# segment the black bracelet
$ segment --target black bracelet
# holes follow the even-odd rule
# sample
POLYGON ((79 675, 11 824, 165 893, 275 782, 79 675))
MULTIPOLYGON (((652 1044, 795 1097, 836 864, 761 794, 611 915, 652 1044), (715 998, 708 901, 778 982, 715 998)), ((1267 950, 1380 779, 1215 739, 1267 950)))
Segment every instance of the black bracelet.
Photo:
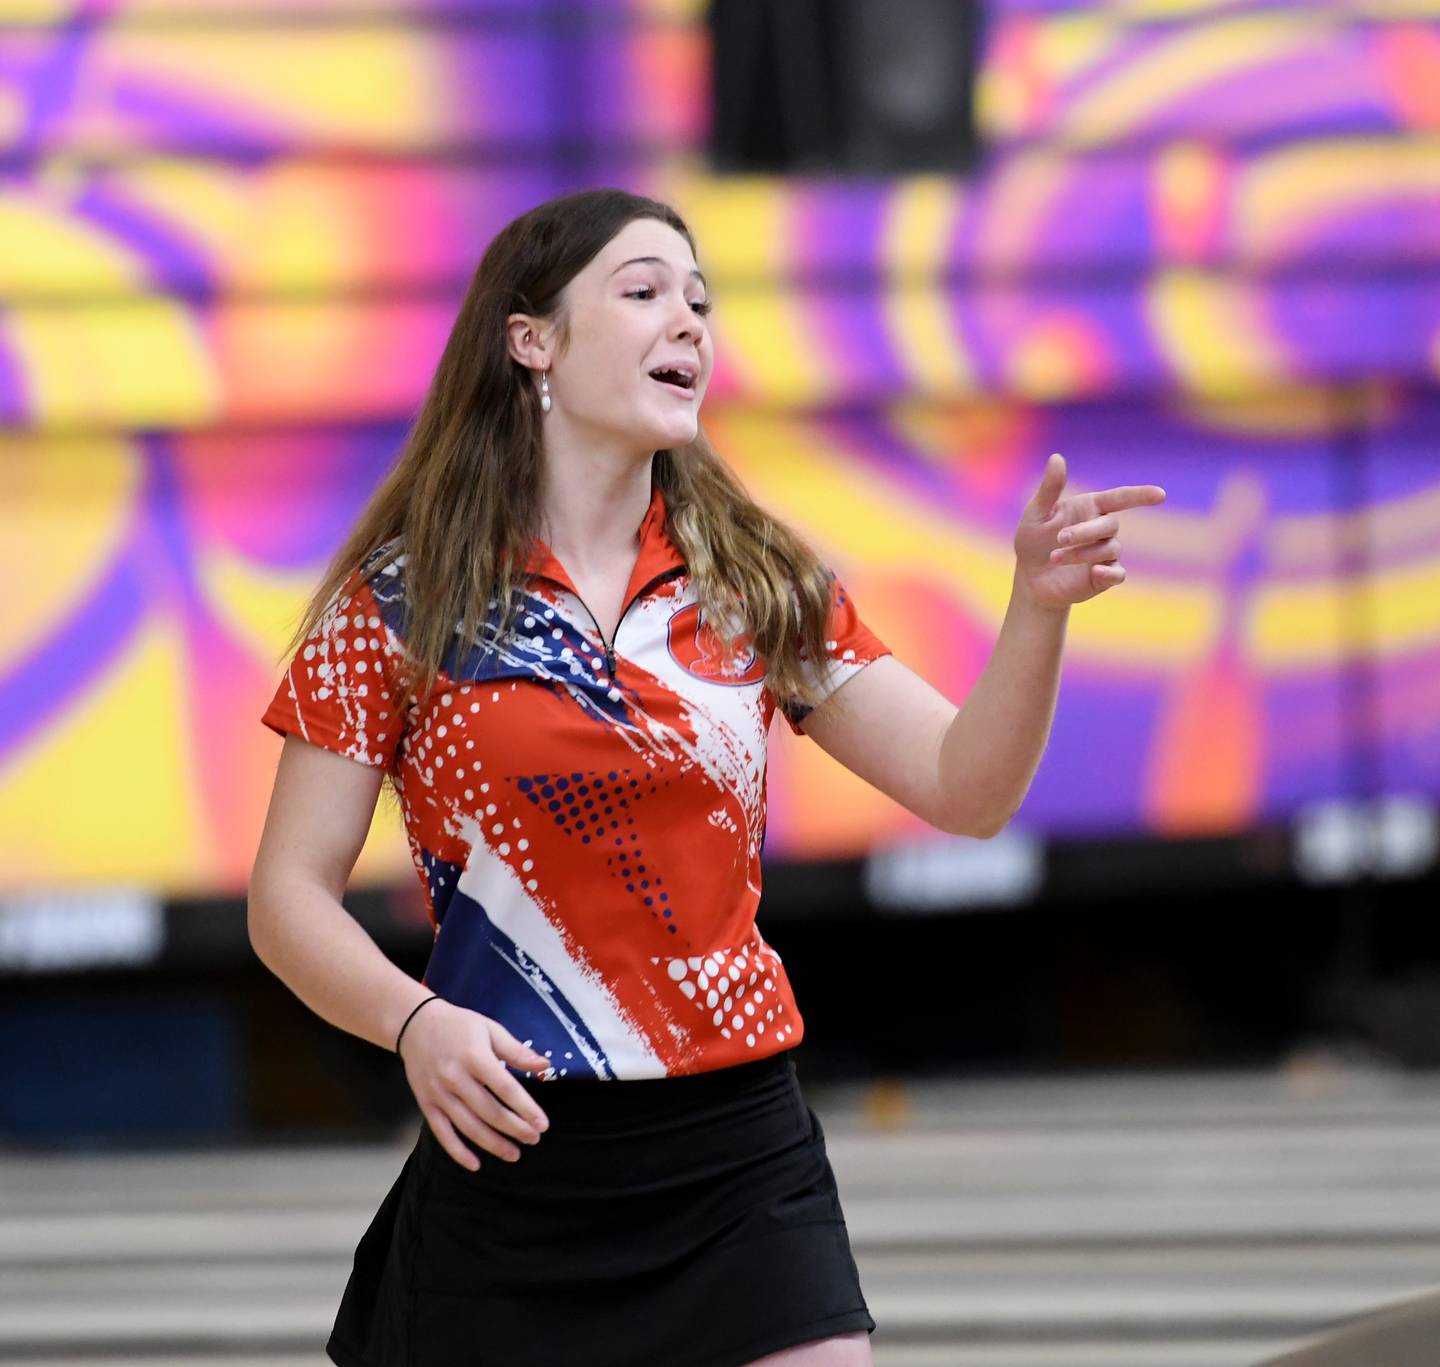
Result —
POLYGON ((423 1005, 438 998, 439 994, 431 994, 433 995, 423 1000, 411 1011, 402 1025, 396 1039, 395 1052, 399 1055, 401 1039, 410 1021, 423 1005))

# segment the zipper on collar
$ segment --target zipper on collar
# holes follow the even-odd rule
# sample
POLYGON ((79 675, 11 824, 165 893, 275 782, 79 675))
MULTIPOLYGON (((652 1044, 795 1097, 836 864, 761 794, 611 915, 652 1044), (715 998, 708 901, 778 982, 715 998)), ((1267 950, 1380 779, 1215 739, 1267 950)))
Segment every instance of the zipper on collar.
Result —
MULTIPOLYGON (((593 612, 573 587, 547 575, 535 575, 531 577, 555 584, 572 594, 590 616, 604 647, 607 669, 612 683, 616 682, 617 668, 613 642, 606 639, 593 612)), ((625 605, 617 621, 615 632, 617 639, 619 629, 630 609, 657 585, 686 571, 686 564, 670 567, 654 577, 639 589, 625 605)))

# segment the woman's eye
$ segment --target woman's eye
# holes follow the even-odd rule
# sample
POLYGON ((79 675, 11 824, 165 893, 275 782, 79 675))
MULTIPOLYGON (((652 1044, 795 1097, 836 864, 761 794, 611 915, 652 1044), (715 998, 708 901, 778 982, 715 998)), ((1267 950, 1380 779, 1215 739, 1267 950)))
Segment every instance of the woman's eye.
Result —
MULTIPOLYGON (((691 306, 693 310, 702 316, 711 313, 713 306, 713 301, 697 301, 691 306)), ((655 292, 653 287, 646 286, 627 292, 626 297, 653 297, 655 292)))

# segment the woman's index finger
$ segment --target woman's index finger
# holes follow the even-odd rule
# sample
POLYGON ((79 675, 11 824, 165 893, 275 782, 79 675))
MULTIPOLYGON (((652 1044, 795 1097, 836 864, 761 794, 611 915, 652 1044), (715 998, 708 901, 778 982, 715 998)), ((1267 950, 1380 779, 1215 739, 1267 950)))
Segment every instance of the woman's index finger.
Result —
POLYGON ((1092 496, 1098 509, 1103 513, 1114 512, 1136 507, 1157 505, 1165 500, 1166 492, 1162 487, 1153 485, 1121 486, 1096 492, 1092 496))
POLYGON ((511 1073, 504 1072, 502 1081, 489 1084, 491 1092, 521 1119, 540 1128, 548 1127, 548 1118, 531 1095, 511 1073))

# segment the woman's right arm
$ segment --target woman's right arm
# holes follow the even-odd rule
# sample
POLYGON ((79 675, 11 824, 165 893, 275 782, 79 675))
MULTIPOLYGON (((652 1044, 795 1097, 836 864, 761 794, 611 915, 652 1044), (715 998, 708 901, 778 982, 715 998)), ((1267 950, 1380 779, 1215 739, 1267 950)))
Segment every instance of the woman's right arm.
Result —
POLYGON ((283 747, 269 810, 252 872, 248 896, 248 931, 256 956, 309 1007, 329 1023, 382 1047, 390 1048, 407 1014, 431 992, 390 961, 342 904, 343 891, 370 828, 383 772, 290 736, 283 747))
MULTIPOLYGON (((410 1011, 434 993, 391 962, 342 904, 344 890, 369 830, 381 786, 382 770, 287 735, 248 889, 248 931, 256 955, 304 1004, 329 1023, 390 1051, 410 1011)), ((454 1132, 458 1128, 481 1147, 505 1157, 520 1153, 498 1130, 526 1141, 543 1129, 544 1116, 524 1088, 504 1068, 502 1060, 533 1071, 548 1070, 551 1061, 520 1043, 495 1020, 439 999, 418 1012, 405 1031, 402 1053, 410 1085, 437 1141, 464 1167, 479 1165, 454 1132)))

